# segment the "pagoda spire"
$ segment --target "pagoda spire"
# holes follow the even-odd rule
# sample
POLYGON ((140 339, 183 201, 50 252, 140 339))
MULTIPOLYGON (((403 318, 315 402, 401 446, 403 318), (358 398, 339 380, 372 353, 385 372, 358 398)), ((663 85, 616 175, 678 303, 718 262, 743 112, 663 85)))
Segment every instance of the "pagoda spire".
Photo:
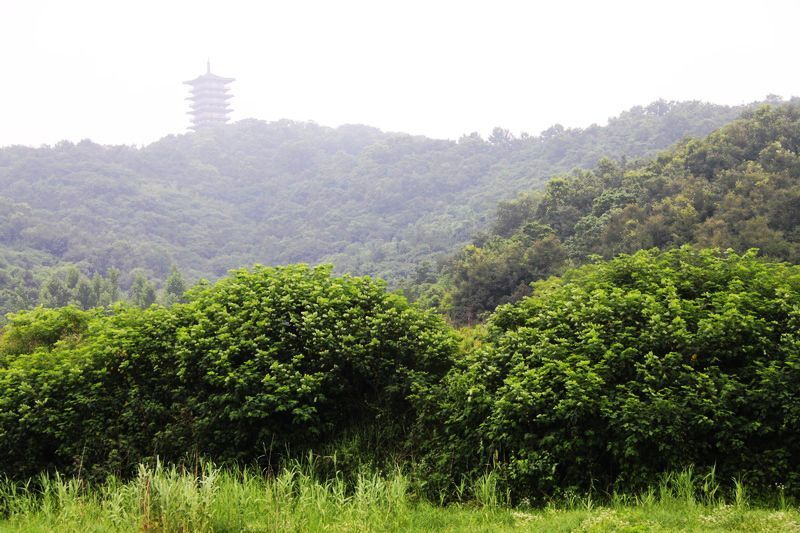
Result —
POLYGON ((196 131, 227 123, 230 108, 227 102, 231 97, 226 86, 236 80, 211 74, 210 59, 208 59, 206 73, 192 80, 183 82, 191 87, 191 95, 186 99, 191 101, 191 108, 189 113, 192 117, 192 124, 190 128, 196 131))

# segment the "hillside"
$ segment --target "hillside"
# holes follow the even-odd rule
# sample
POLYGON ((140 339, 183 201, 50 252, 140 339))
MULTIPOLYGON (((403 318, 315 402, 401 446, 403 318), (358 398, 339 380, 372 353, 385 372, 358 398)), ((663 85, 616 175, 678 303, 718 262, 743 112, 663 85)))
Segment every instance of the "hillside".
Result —
POLYGON ((452 258, 440 283, 428 289, 457 322, 472 322, 498 305, 528 294, 530 282, 560 273, 569 266, 583 263, 595 256, 607 258, 645 248, 670 248, 686 244, 742 251, 757 247, 763 256, 797 263, 800 258, 800 107, 795 103, 782 106, 763 106, 701 140, 687 140, 649 162, 623 164, 604 158, 593 171, 580 171, 550 180, 543 192, 532 191, 500 204, 490 231, 479 235, 452 258))
POLYGON ((464 245, 475 232, 485 228, 497 202, 541 185, 548 176, 575 168, 593 166, 601 156, 631 160, 652 154, 686 136, 702 136, 739 115, 743 109, 695 102, 673 103, 662 101, 628 110, 605 125, 573 130, 555 126, 535 136, 514 137, 499 127, 487 141, 474 134, 455 142, 384 132, 363 126, 322 127, 311 123, 242 121, 209 133, 171 136, 145 147, 102 146, 86 141, 33 148, 16 146, 0 149, 0 313, 42 302, 42 289, 55 275, 63 286, 66 268, 74 264, 84 275, 106 275, 119 268, 121 287, 126 290, 137 276, 162 283, 175 265, 191 280, 219 277, 232 268, 257 262, 265 264, 333 262, 339 272, 377 275, 393 281, 409 275, 418 265, 464 245))

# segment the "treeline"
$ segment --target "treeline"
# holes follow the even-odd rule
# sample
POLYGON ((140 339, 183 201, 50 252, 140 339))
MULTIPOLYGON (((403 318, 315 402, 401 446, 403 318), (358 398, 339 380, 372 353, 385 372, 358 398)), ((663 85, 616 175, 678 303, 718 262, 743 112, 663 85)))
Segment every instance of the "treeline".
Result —
POLYGON ((601 156, 632 159, 647 156, 686 136, 704 135, 739 115, 743 108, 699 103, 661 101, 626 111, 605 125, 573 130, 555 126, 539 134, 515 136, 499 127, 486 141, 474 133, 454 142, 384 132, 364 126, 322 127, 309 123, 244 121, 209 132, 168 137, 146 147, 102 146, 86 141, 38 148, 12 147, 0 149, 0 266, 5 272, 0 290, 0 311, 26 308, 54 272, 72 264, 85 274, 109 277, 112 269, 119 269, 124 287, 130 286, 137 272, 160 287, 175 264, 190 282, 223 276, 229 269, 256 262, 269 264, 334 262, 338 272, 378 275, 392 282, 410 276, 420 264, 453 251, 486 225, 498 201, 540 185, 546 177, 578 167, 592 167, 601 156))
POLYGON ((501 202, 490 230, 479 234, 443 267, 439 276, 433 268, 420 272, 408 290, 428 304, 440 308, 458 323, 475 322, 503 302, 515 301, 530 292, 530 282, 563 272, 567 267, 584 263, 594 256, 607 258, 649 247, 667 248, 688 244, 741 251, 757 247, 766 257, 797 262, 800 256, 800 107, 796 105, 766 106, 745 113, 742 118, 700 140, 686 140, 651 161, 635 163, 603 159, 593 171, 579 171, 550 180, 543 191, 528 192, 511 201, 501 202))
POLYGON ((67 265, 34 271, 34 269, 6 265, 0 266, 0 325, 6 324, 6 314, 39 306, 54 308, 63 307, 71 305, 83 310, 110 306, 118 302, 124 302, 143 308, 158 302, 167 305, 181 301, 188 287, 181 274, 174 266, 164 282, 158 287, 155 281, 148 279, 140 269, 124 276, 117 268, 109 268, 105 276, 97 272, 89 276, 73 265, 67 265))

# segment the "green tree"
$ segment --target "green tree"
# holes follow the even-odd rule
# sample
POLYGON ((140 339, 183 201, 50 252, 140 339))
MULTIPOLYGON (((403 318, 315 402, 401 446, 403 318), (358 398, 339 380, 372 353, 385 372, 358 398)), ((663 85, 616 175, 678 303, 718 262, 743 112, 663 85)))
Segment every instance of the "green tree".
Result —
POLYGON ((64 282, 54 273, 42 287, 39 300, 42 304, 48 307, 63 307, 69 304, 71 297, 71 292, 64 282))
POLYGON ((157 294, 154 284, 146 279, 143 274, 137 273, 134 278, 133 282, 130 289, 130 301, 135 305, 141 308, 146 308, 155 303, 157 294))
POLYGON ((175 266, 173 266, 170 275, 165 282, 163 291, 163 299, 166 305, 171 305, 175 303, 179 303, 185 302, 184 293, 186 292, 187 288, 182 276, 175 266))
POLYGON ((98 306, 98 295, 88 279, 83 275, 75 287, 75 298, 80 308, 86 310, 98 306))

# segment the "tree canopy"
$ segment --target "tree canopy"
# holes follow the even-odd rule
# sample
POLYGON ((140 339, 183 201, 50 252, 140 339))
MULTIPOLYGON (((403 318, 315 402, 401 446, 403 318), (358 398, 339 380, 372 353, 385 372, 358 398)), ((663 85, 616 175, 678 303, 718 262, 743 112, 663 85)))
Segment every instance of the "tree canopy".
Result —
POLYGON ((583 170, 549 180, 543 191, 531 191, 499 204, 490 232, 477 235, 473 243, 454 255, 444 278, 450 289, 448 297, 439 297, 440 304, 457 322, 472 322, 501 304, 528 294, 530 282, 563 272, 566 267, 583 263, 595 255, 607 258, 649 247, 669 248, 691 243, 707 247, 730 248, 742 252, 757 247, 764 256, 796 262, 800 257, 800 110, 797 105, 765 106, 745 113, 743 117, 702 139, 688 139, 650 161, 631 163, 602 159, 593 171, 583 170))
POLYGON ((141 305, 153 300, 153 289, 162 290, 175 265, 189 282, 222 277, 230 269, 249 264, 334 263, 338 272, 377 275, 392 282, 412 276, 418 265, 454 251, 487 225, 496 202, 543 184, 548 176, 577 167, 592 167, 601 156, 636 158, 649 155, 686 136, 701 136, 735 118, 744 109, 694 102, 658 102, 626 111, 605 125, 579 129, 551 128, 537 136, 515 136, 500 127, 487 141, 474 133, 455 142, 386 132, 355 124, 334 129, 307 123, 246 120, 206 132, 167 137, 146 147, 102 146, 86 141, 33 148, 16 146, 0 149, 0 315, 40 303, 48 305, 107 303, 109 290, 64 290, 56 280, 72 265, 91 281, 96 273, 107 279, 116 268, 119 287, 141 305))

